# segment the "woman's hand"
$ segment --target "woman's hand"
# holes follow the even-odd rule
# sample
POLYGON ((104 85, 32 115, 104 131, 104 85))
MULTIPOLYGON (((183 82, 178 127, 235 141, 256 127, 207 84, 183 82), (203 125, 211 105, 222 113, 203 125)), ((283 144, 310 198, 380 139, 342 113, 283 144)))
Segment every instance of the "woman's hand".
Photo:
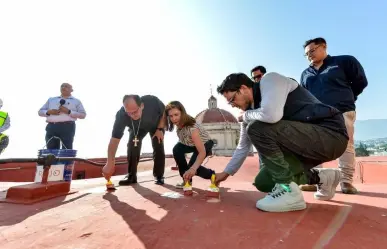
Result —
POLYGON ((187 181, 189 181, 192 177, 196 175, 197 169, 193 168, 191 168, 185 172, 183 176, 183 178, 187 181))

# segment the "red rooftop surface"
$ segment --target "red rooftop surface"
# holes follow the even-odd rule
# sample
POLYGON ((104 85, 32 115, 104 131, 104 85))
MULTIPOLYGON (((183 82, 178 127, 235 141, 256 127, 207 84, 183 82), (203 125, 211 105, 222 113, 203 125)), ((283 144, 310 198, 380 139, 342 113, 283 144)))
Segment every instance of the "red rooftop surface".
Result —
MULTIPOLYGON (((210 202, 205 196, 205 191, 210 183, 198 177, 193 178, 194 195, 190 197, 183 196, 182 191, 174 188, 175 183, 182 181, 176 171, 171 171, 169 165, 166 169, 165 186, 154 185, 151 171, 140 172, 138 177, 139 183, 132 186, 118 187, 115 192, 106 192, 104 179, 100 178, 72 181, 72 189, 79 191, 74 194, 49 200, 32 205, 23 205, 0 203, 0 244, 2 249, 39 248, 103 249, 124 248, 190 249, 245 248, 249 249, 264 248, 286 249, 297 248, 301 249, 328 248, 334 249, 375 248, 387 249, 387 162, 386 158, 362 158, 362 171, 357 173, 355 185, 360 192, 356 195, 345 195, 338 191, 331 201, 314 201, 312 192, 303 192, 308 205, 306 210, 286 213, 268 213, 257 210, 254 203, 265 195, 257 191, 251 183, 258 171, 258 159, 256 155, 247 159, 239 172, 221 185, 221 202, 210 202)), ((223 157, 212 157, 206 165, 220 172, 230 159, 223 157)), ((113 181, 116 185, 123 176, 113 176, 113 181)), ((327 168, 338 164, 332 162, 323 166, 327 168)), ((4 184, 2 191, 8 187, 4 184)))

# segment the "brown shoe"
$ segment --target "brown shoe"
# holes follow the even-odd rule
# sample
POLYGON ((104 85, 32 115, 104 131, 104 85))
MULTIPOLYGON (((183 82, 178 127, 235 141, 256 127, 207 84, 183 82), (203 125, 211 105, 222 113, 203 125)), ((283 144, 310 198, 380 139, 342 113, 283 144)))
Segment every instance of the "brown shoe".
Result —
POLYGON ((306 184, 304 185, 299 185, 300 190, 305 191, 316 192, 317 190, 317 186, 315 185, 310 185, 306 184))
POLYGON ((342 193, 347 194, 357 194, 358 191, 357 190, 351 183, 342 182, 341 184, 340 182, 341 190, 342 188, 342 193))

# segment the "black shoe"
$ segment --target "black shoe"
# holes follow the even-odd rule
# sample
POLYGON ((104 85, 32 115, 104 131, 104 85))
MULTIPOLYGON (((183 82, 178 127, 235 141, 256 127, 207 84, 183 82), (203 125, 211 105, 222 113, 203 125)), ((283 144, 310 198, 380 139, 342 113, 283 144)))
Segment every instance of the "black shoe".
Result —
POLYGON ((120 186, 125 186, 137 183, 137 177, 133 175, 128 175, 123 179, 125 180, 120 180, 119 183, 120 186))
POLYGON ((342 192, 345 194, 357 194, 358 191, 357 190, 352 184, 344 182, 343 182, 339 185, 341 185, 342 192))
POLYGON ((155 184, 159 185, 163 185, 164 183, 164 177, 157 177, 155 180, 155 184))

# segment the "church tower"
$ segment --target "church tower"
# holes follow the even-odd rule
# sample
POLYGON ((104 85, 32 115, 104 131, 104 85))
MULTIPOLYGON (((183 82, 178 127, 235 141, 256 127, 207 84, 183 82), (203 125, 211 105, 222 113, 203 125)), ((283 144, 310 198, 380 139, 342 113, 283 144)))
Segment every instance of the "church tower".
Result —
POLYGON ((208 107, 209 109, 213 109, 217 108, 217 99, 213 96, 212 92, 212 88, 210 85, 210 98, 208 100, 208 107))

